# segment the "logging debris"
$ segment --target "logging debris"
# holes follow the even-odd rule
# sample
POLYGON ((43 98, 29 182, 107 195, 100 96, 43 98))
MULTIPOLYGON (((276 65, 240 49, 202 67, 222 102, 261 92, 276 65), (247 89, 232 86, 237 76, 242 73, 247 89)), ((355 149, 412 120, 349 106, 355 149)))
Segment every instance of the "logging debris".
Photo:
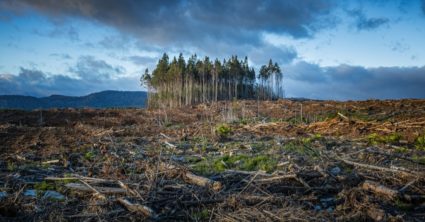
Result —
POLYGON ((132 221, 139 220, 162 221, 322 221, 425 221, 425 151, 422 144, 425 133, 425 101, 413 100, 344 102, 299 100, 280 100, 276 101, 239 101, 197 105, 174 109, 71 109, 43 111, 43 125, 38 125, 39 111, 0 110, 0 220, 13 221, 79 221, 83 220, 132 221), (221 136, 217 129, 225 124, 227 136, 221 136), (61 194, 64 198, 53 198, 52 194, 61 194))

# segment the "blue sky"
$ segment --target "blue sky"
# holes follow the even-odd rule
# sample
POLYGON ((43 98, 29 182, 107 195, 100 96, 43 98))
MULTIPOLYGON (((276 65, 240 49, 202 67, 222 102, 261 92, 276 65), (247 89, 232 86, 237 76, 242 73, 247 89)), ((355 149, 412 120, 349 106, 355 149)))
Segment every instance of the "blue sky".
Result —
POLYGON ((257 68, 271 58, 279 63, 284 73, 284 85, 287 97, 300 97, 341 100, 379 98, 425 98, 425 0, 364 1, 306 0, 259 1, 255 0, 199 1, 192 0, 160 1, 65 0, 61 1, 11 0, 0 0, 0 94, 17 94, 39 96, 47 96, 53 94, 80 95, 103 90, 143 90, 139 83, 139 79, 145 68, 151 69, 164 51, 173 56, 181 52, 187 57, 193 53, 203 56, 226 58, 234 54, 248 57, 251 65, 257 68))

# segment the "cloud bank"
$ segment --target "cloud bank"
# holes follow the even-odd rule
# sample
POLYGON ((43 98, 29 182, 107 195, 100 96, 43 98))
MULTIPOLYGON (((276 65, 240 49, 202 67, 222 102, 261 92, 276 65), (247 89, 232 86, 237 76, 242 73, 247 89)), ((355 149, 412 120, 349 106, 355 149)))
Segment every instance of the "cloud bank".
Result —
POLYGON ((119 90, 140 90, 138 77, 128 77, 118 75, 123 72, 122 67, 115 67, 102 60, 97 60, 89 56, 85 56, 79 58, 77 63, 69 70, 76 75, 72 77, 60 74, 53 74, 45 73, 39 70, 23 68, 21 67, 18 75, 4 74, 0 74, 0 90, 1 94, 12 95, 28 95, 40 97, 56 94, 79 96, 99 91, 112 89, 119 90))
POLYGON ((286 68, 285 84, 289 97, 300 97, 320 99, 353 100, 378 99, 425 98, 425 66, 419 67, 390 67, 366 68, 359 66, 342 65, 330 67, 321 67, 318 65, 305 62, 300 62, 286 68))
POLYGON ((4 0, 2 7, 15 12, 22 12, 29 9, 34 9, 49 16, 55 20, 76 17, 99 22, 116 28, 122 31, 133 34, 142 39, 158 43, 170 43, 174 44, 178 41, 195 41, 199 43, 211 38, 223 40, 252 43, 259 40, 259 33, 265 31, 269 32, 286 33, 296 38, 309 37, 319 28, 318 21, 323 15, 327 15, 335 5, 331 1, 321 0, 300 0, 296 1, 288 0, 283 1, 259 0, 242 1, 236 0, 217 1, 213 0, 198 1, 192 0, 161 1, 105 0, 64 0, 60 1, 50 0, 24 0, 20 1, 4 0))

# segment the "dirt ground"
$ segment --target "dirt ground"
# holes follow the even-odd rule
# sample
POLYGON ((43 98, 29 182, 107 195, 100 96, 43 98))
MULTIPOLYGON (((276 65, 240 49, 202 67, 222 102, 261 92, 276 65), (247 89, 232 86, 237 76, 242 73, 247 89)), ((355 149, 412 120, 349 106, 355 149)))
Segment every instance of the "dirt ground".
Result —
POLYGON ((0 110, 0 221, 258 221, 425 221, 425 100, 377 100, 338 102, 332 101, 280 100, 276 101, 240 101, 205 104, 177 109, 78 109, 25 111, 11 110, 0 110))

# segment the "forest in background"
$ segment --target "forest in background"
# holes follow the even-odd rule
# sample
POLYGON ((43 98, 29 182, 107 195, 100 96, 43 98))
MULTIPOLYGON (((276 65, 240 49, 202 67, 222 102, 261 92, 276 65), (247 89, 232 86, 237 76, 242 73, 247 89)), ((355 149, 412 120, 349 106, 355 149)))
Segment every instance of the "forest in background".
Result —
POLYGON ((186 61, 182 54, 170 60, 168 55, 165 52, 162 57, 158 62, 151 74, 147 68, 141 79, 142 84, 148 89, 148 107, 155 107, 163 106, 170 107, 179 107, 193 104, 215 102, 224 100, 245 99, 253 99, 264 100, 275 99, 284 97, 284 91, 282 83, 283 77, 280 67, 270 59, 268 64, 261 66, 258 76, 253 68, 249 66, 247 57, 240 61, 237 56, 232 56, 229 59, 221 61, 218 59, 212 60, 207 56, 202 60, 197 58, 197 54, 193 55, 186 61))

